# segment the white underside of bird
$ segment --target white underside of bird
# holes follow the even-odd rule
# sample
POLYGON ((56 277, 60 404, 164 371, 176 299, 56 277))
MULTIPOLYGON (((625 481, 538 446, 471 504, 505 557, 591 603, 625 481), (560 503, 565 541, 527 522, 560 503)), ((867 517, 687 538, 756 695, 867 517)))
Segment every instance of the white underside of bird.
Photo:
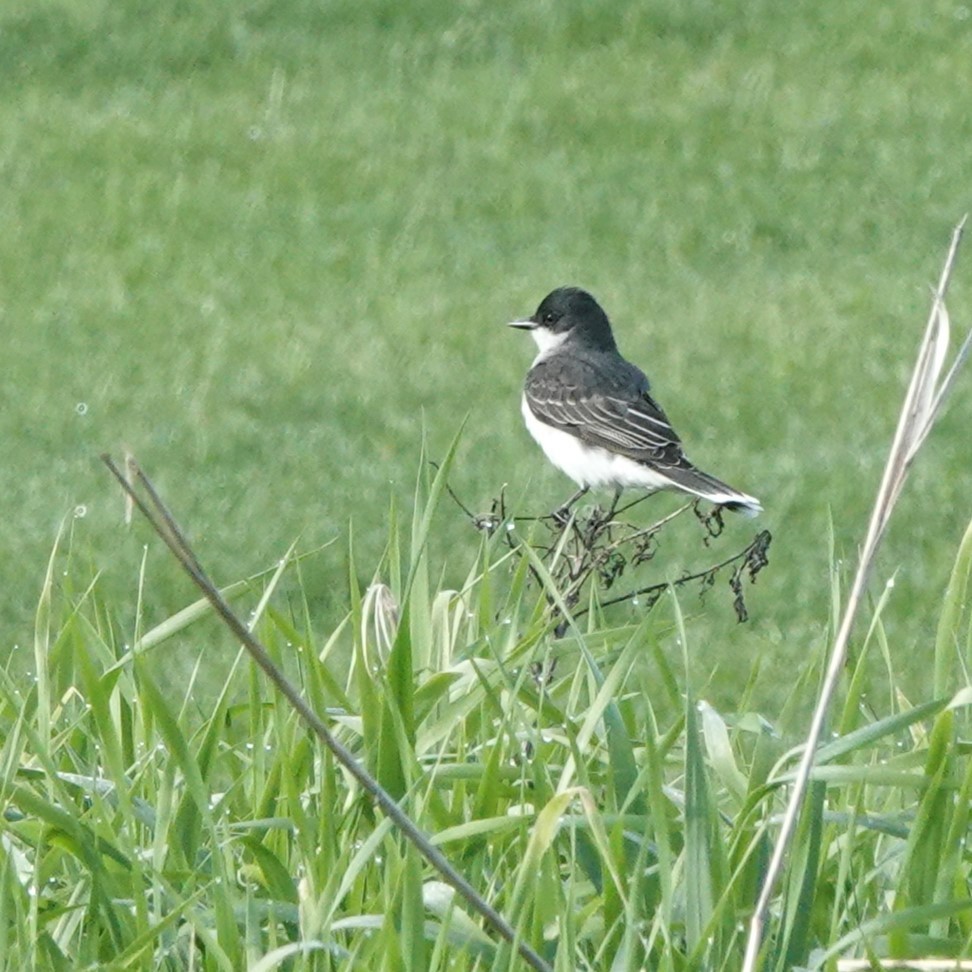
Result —
POLYGON ((539 421, 532 412, 524 395, 521 401, 521 410, 528 430, 552 464, 574 481, 580 489, 609 487, 614 489, 639 488, 651 492, 667 489, 673 489, 690 493, 715 504, 740 503, 750 504, 744 513, 754 515, 762 509, 757 499, 741 493, 712 490, 692 489, 641 463, 598 446, 589 445, 574 435, 551 427, 539 421))

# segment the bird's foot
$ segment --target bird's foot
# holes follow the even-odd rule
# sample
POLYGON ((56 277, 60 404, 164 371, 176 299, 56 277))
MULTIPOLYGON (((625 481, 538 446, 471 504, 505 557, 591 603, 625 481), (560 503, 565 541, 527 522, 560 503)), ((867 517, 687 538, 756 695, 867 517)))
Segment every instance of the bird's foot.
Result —
POLYGON ((562 506, 552 512, 550 516, 556 526, 562 529, 567 526, 570 520, 570 512, 575 502, 588 492, 588 488, 583 488, 570 497, 562 506))
POLYGON ((571 518, 571 507, 565 504, 551 512, 549 516, 556 527, 563 529, 567 526, 571 518))
POLYGON ((613 519, 617 511, 622 492, 622 488, 616 486, 612 503, 605 517, 605 522, 608 522, 613 519))

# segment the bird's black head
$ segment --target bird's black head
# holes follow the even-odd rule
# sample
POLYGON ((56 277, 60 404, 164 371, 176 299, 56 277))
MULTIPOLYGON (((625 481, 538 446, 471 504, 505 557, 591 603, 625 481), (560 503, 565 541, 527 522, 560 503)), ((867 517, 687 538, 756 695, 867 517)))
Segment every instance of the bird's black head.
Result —
POLYGON ((600 349, 615 350, 616 348, 608 317, 592 295, 578 287, 561 287, 548 294, 531 317, 525 320, 512 322, 512 326, 531 330, 539 346, 559 345, 565 340, 576 340, 600 349))

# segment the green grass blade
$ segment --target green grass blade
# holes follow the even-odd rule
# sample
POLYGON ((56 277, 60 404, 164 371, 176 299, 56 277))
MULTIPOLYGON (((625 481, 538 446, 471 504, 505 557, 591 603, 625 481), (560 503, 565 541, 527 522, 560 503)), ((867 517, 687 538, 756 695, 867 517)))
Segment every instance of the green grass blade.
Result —
MULTIPOLYGON (((966 609, 969 580, 972 569, 972 521, 970 521, 962 538, 949 580, 938 622, 935 645, 933 675, 933 692, 936 697, 947 695, 949 673, 953 670, 956 658, 961 656, 959 638, 962 616, 966 609)), ((972 658, 965 658, 966 669, 972 668, 972 658)))

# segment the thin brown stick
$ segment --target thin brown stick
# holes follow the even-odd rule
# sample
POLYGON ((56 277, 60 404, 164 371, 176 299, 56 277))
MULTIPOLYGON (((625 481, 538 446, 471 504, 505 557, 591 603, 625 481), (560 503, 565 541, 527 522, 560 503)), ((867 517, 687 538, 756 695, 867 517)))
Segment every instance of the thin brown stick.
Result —
POLYGON ((235 614, 205 573, 179 526, 148 478, 134 460, 130 464, 136 483, 143 487, 151 502, 147 504, 108 454, 101 458, 131 500, 166 544, 179 563, 209 601, 216 612, 306 724, 372 798, 425 859, 501 937, 513 945, 527 964, 540 972, 552 972, 551 965, 519 938, 515 930, 498 911, 493 908, 437 848, 374 777, 369 774, 350 751, 336 738, 275 664, 262 644, 235 614))

